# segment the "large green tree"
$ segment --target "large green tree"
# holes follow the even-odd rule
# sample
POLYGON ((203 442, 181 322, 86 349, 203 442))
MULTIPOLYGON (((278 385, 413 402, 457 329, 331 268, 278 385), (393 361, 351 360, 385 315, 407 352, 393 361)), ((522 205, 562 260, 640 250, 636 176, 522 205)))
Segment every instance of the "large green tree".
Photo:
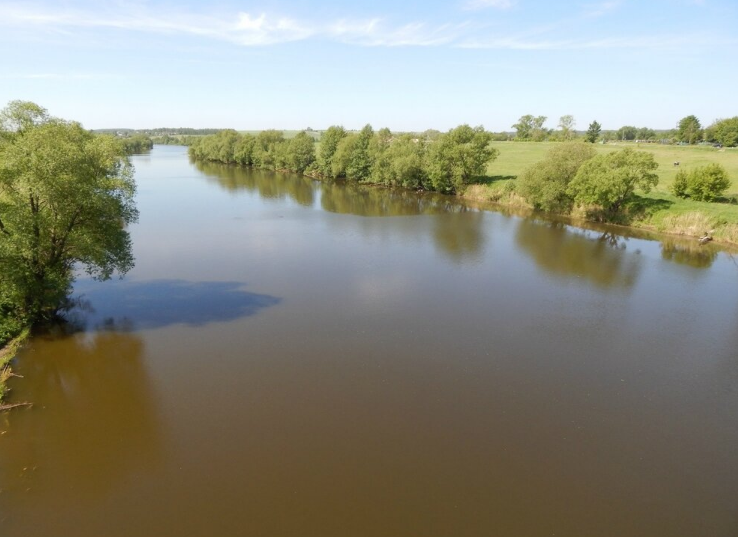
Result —
POLYGON ((709 141, 719 143, 727 147, 734 147, 738 146, 738 115, 732 118, 716 120, 711 126, 706 129, 706 137, 709 141))
POLYGON ((341 126, 330 126, 322 135, 320 141, 320 151, 318 157, 318 166, 322 175, 330 177, 334 176, 333 171, 333 159, 339 144, 347 135, 346 130, 341 126))
POLYGON ((576 123, 574 117, 571 115, 565 115, 560 117, 559 123, 558 125, 560 129, 560 138, 565 141, 570 140, 574 138, 576 134, 574 128, 576 123))
POLYGON ((601 133, 601 126, 595 119, 589 126, 586 132, 585 136, 585 140, 590 143, 595 143, 598 139, 601 133))
POLYGON ((547 118, 546 116, 534 116, 529 114, 521 117, 518 122, 512 126, 516 131, 516 139, 525 141, 529 140, 538 141, 543 141, 549 133, 543 126, 547 118))
POLYGON ((619 140, 626 141, 635 140, 637 136, 638 132, 637 128, 633 126, 623 126, 617 131, 617 135, 619 140))
POLYGON ((679 121, 677 129, 678 131, 678 138, 681 142, 685 142, 690 144, 694 144, 700 140, 702 136, 701 124, 698 118, 692 114, 683 118, 679 121))
POLYGON ((619 212, 625 202, 633 196, 636 188, 640 188, 645 192, 649 192, 652 187, 658 185, 658 175, 654 172, 658 166, 651 153, 626 148, 622 150, 606 154, 600 154, 582 164, 573 180, 568 184, 567 193, 580 205, 601 208, 608 216, 613 216, 619 212))
POLYGON ((63 301, 73 280, 73 269, 79 266, 98 279, 108 279, 114 272, 125 273, 134 265, 130 237, 125 225, 136 221, 138 214, 134 202, 135 186, 132 170, 120 142, 109 136, 94 135, 76 123, 49 117, 45 110, 32 103, 14 101, 0 115, 0 315, 21 316, 28 320, 38 320, 54 313, 63 301))
POLYGON ((445 134, 431 145, 428 156, 427 173, 434 190, 450 193, 458 190, 475 176, 484 174, 487 164, 496 158, 500 151, 489 146, 492 135, 481 126, 473 128, 468 125, 461 125, 445 134))
POLYGON ((565 213, 569 212, 573 203, 573 199, 567 192, 568 185, 575 176, 582 164, 596 155, 596 151, 593 146, 580 142, 570 142, 554 146, 542 161, 536 163, 525 170, 517 180, 517 191, 536 209, 550 212, 565 213))

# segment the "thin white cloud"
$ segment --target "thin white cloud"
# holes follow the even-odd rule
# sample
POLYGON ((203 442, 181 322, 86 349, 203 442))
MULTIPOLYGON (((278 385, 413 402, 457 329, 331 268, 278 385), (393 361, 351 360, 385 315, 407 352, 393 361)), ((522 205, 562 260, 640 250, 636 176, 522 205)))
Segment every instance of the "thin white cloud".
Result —
POLYGON ((432 26, 419 22, 410 23, 395 27, 385 25, 381 19, 376 18, 365 21, 350 21, 342 20, 332 25, 328 29, 329 35, 342 42, 367 46, 434 46, 451 43, 459 38, 467 24, 432 26))
POLYGON ((363 20, 341 20, 326 24, 307 23, 284 17, 274 17, 263 13, 255 14, 240 11, 236 16, 220 17, 158 11, 137 7, 128 7, 102 14, 93 14, 85 11, 61 10, 22 4, 0 6, 0 26, 29 27, 59 32, 74 28, 108 28, 159 34, 185 34, 226 41, 246 46, 270 45, 319 37, 365 46, 429 46, 449 43, 459 38, 466 24, 447 24, 433 26, 423 22, 412 22, 393 26, 379 18, 363 20))
POLYGON ((477 10, 491 8, 498 9, 502 10, 509 9, 516 3, 515 0, 468 0, 464 5, 464 9, 469 10, 477 10))
POLYGON ((266 45, 305 39, 317 33, 315 29, 288 18, 271 18, 264 14, 256 16, 243 12, 237 14, 233 23, 233 16, 227 19, 201 15, 149 10, 139 7, 126 7, 100 15, 78 10, 61 10, 22 4, 0 5, 0 26, 20 26, 33 27, 58 31, 67 28, 109 28, 161 34, 186 34, 227 41, 249 46, 266 45))
MULTIPOLYGON (((225 16, 156 9, 145 3, 138 4, 122 3, 116 8, 96 12, 55 8, 38 4, 0 3, 0 28, 20 29, 30 35, 32 30, 45 31, 55 34, 64 33, 80 34, 79 29, 116 29, 154 34, 197 36, 206 39, 225 41, 243 46, 262 46, 311 39, 323 39, 360 46, 388 47, 409 46, 448 46, 473 49, 554 50, 642 48, 647 49, 666 49, 690 46, 715 46, 723 44, 735 45, 735 40, 722 39, 718 36, 688 35, 613 36, 594 39, 583 37, 561 39, 560 24, 553 24, 521 31, 513 34, 483 35, 490 29, 478 23, 466 23, 433 25, 425 22, 408 22, 397 25, 378 17, 361 20, 342 19, 325 23, 315 23, 261 13, 257 14, 242 12, 225 16)), ((610 0, 589 5, 589 16, 599 16, 618 7, 623 0, 610 0)), ((511 0, 473 0, 489 7, 503 8, 512 4, 511 0)))
POLYGON ((598 18, 614 11, 622 5, 623 1, 621 0, 609 0, 611 1, 606 1, 595 4, 590 4, 585 6, 585 11, 583 15, 586 18, 598 18))

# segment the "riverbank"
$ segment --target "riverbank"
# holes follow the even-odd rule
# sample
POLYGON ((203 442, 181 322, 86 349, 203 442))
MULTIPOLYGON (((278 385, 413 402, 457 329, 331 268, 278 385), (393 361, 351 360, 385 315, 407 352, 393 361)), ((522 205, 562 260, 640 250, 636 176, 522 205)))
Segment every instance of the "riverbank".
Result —
MULTIPOLYGON (((645 230, 667 235, 698 238, 709 232, 715 242, 738 246, 738 152, 736 148, 718 149, 707 146, 679 146, 625 142, 606 143, 594 145, 598 153, 607 153, 628 147, 651 153, 659 166, 656 172, 659 177, 659 184, 649 193, 636 192, 637 198, 628 204, 627 210, 619 221, 610 223, 623 228, 645 230), (725 168, 732 183, 721 202, 714 203, 700 202, 676 197, 671 192, 671 187, 678 171, 712 163, 719 164, 725 168)), ((516 193, 516 180, 525 169, 542 160, 558 142, 492 142, 492 146, 500 152, 498 158, 488 165, 485 175, 466 187, 460 195, 464 199, 495 203, 500 206, 516 208, 531 209, 530 205, 516 193)), ((569 215, 556 215, 569 217, 578 222, 589 221, 582 212, 569 215)))
POLYGON ((26 328, 17 336, 0 349, 0 411, 5 410, 13 405, 3 405, 6 396, 9 390, 7 386, 7 382, 13 375, 10 363, 15 357, 25 342, 28 338, 30 333, 30 329, 26 328))
MULTIPOLYGON (((717 243, 734 246, 738 246, 738 206, 725 203, 709 203, 684 200, 656 192, 649 195, 641 195, 628 205, 629 214, 625 214, 622 221, 607 223, 626 229, 644 230, 661 234, 699 239, 707 233, 717 243)), ((531 205, 515 192, 514 179, 507 179, 488 184, 470 184, 458 196, 466 200, 492 203, 498 206, 533 211, 531 205)), ((547 213, 551 216, 570 218, 574 223, 584 223, 591 222, 584 213, 575 213, 567 215, 547 213)))

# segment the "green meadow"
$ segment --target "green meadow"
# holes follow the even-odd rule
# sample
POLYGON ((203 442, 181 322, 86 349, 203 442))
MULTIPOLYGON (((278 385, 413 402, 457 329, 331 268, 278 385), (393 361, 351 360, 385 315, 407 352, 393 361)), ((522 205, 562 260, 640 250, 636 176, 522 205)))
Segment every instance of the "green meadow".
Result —
MULTIPOLYGON (((619 142, 595 145, 599 152, 609 152, 628 147, 652 153, 658 165, 659 184, 649 194, 639 193, 641 199, 636 205, 639 210, 628 225, 636 226, 667 233, 695 236, 711 231, 716 240, 738 244, 738 148, 725 148, 719 149, 709 146, 683 146, 619 142), (678 198, 671 194, 670 189, 678 170, 707 165, 711 163, 718 163, 726 169, 731 180, 731 184, 722 202, 715 203, 699 202, 678 198)), ((544 158, 547 151, 558 142, 492 142, 499 151, 499 157, 488 165, 486 177, 480 179, 480 184, 469 185, 463 196, 476 199, 493 201, 503 204, 524 205, 524 201, 511 193, 515 179, 528 167, 544 158)))

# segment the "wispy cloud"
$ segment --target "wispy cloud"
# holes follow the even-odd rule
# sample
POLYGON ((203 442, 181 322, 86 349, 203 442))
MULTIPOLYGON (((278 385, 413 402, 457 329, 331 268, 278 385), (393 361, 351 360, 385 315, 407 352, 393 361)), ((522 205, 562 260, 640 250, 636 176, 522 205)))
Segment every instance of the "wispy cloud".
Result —
POLYGON ((621 6, 624 0, 609 0, 611 1, 606 1, 595 4, 589 4, 585 6, 585 10, 583 16, 586 18, 596 18, 601 17, 615 10, 621 6))
POLYGON ((491 8, 503 10, 512 8, 516 1, 514 0, 468 0, 463 7, 467 10, 477 10, 491 8))
POLYGON ((376 18, 365 21, 355 22, 342 20, 328 27, 328 34, 338 40, 347 43, 369 46, 433 46, 451 43, 458 39, 462 34, 468 23, 433 26, 420 22, 409 23, 393 27, 383 23, 382 19, 376 18))
MULTIPOLYGON (((155 8, 145 3, 118 3, 116 7, 94 11, 66 9, 31 3, 0 3, 0 27, 35 31, 79 35, 81 30, 117 29, 152 34, 196 36, 205 39, 224 41, 243 46, 263 46, 310 39, 321 39, 360 46, 387 47, 412 46, 445 46, 472 49, 552 50, 644 48, 649 49, 665 49, 699 45, 735 44, 736 41, 708 35, 688 35, 608 36, 600 38, 561 38, 560 24, 549 24, 508 33, 489 35, 489 27, 477 22, 462 22, 454 24, 433 24, 421 21, 394 23, 379 17, 363 19, 341 19, 325 22, 314 22, 263 13, 255 14, 244 12, 222 15, 155 8)), ((609 0, 586 6, 585 17, 598 17, 618 8, 624 0, 609 0)), ((471 0, 466 6, 505 8, 511 7, 515 0, 471 0)))
POLYGON ((0 5, 0 26, 18 26, 33 27, 58 31, 70 28, 105 28, 164 34, 186 34, 228 41, 243 45, 265 45, 305 39, 315 34, 317 30, 289 18, 279 17, 267 17, 266 13, 256 16, 243 12, 237 14, 234 21, 234 17, 222 18, 205 15, 176 12, 156 11, 140 6, 127 6, 100 14, 79 10, 61 10, 24 4, 0 5))
POLYGON ((257 15, 241 11, 234 16, 219 17, 148 9, 142 6, 128 6, 100 14, 83 11, 65 10, 22 4, 0 5, 0 26, 27 27, 63 32, 75 28, 109 28, 149 33, 190 35, 230 42, 246 46, 259 46, 303 40, 314 37, 367 46, 429 46, 449 43, 459 38, 467 23, 434 25, 423 22, 411 22, 394 25, 379 18, 360 20, 342 19, 327 23, 312 23, 285 17, 276 17, 261 13, 257 15))

